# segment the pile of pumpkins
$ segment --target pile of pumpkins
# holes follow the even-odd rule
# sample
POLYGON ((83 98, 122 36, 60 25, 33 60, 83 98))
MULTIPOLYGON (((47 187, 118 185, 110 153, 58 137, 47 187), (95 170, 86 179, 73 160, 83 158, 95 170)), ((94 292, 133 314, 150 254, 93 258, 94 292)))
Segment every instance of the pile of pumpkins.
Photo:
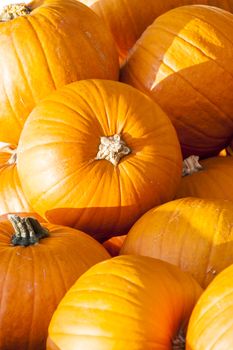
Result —
POLYGON ((233 1, 203 0, 146 0, 35 0, 30 3, 16 2, 0 7, 0 143, 0 216, 0 350, 176 350, 228 350, 233 348, 233 157, 233 1))

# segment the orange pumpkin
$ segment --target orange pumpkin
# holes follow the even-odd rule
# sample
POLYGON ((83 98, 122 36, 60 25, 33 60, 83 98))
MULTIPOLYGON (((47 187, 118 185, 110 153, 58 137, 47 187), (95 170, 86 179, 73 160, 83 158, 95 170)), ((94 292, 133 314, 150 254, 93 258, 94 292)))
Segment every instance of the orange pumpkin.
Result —
POLYGON ((83 3, 91 7, 91 9, 97 13, 110 29, 117 45, 121 61, 124 61, 130 49, 135 43, 150 24, 159 16, 175 7, 192 4, 203 4, 220 7, 229 11, 233 11, 233 0, 155 0, 143 0, 126 0, 122 1, 118 0, 79 0, 83 3))
POLYGON ((190 173, 184 176, 183 176, 177 191, 176 198, 188 197, 189 196, 204 198, 209 198, 222 199, 233 200, 233 188, 232 184, 233 174, 233 159, 231 156, 227 157, 221 157, 213 157, 199 161, 198 164, 194 165, 190 173))
POLYGON ((156 208, 152 209, 142 216, 133 226, 130 230, 125 240, 121 249, 120 254, 135 254, 148 256, 164 260, 181 268, 182 270, 190 272, 202 287, 206 287, 218 273, 233 263, 233 201, 207 200, 190 197, 169 202, 156 208))
POLYGON ((233 349, 232 315, 233 313, 233 265, 232 265, 220 273, 208 287, 201 296, 196 305, 191 316, 186 339, 186 350, 228 350, 233 349))
POLYGON ((119 65, 117 51, 111 34, 100 19, 86 6, 74 0, 35 0, 25 6, 21 4, 6 7, 0 13, 0 68, 1 72, 0 91, 0 140, 11 143, 17 144, 22 127, 29 113, 38 102, 54 90, 66 84, 77 80, 91 78, 118 79, 119 65))
POLYGON ((0 350, 16 350, 44 350, 49 322, 54 311, 63 296, 80 275, 93 265, 109 257, 105 249, 97 242, 89 236, 81 232, 70 228, 44 223, 42 228, 34 218, 22 218, 12 215, 10 219, 14 227, 7 221, 0 221, 0 298, 1 302, 0 315, 1 330, 0 335, 0 350))
POLYGON ((183 349, 186 329, 191 312, 202 290, 194 279, 171 264, 147 257, 137 256, 123 256, 110 259, 91 268, 72 286, 60 303, 53 316, 49 328, 49 336, 47 344, 47 350, 53 350, 57 349, 64 350, 84 350, 88 349, 95 350, 120 350, 125 349, 130 350, 153 349, 160 350, 183 349))
POLYGON ((233 107, 233 46, 230 40, 233 30, 233 14, 218 8, 207 6, 196 5, 194 6, 185 6, 174 9, 159 17, 149 26, 135 45, 126 63, 122 69, 121 76, 122 81, 132 85, 146 93, 161 106, 171 119, 180 140, 184 158, 194 154, 203 158, 218 154, 224 147, 228 145, 232 137, 233 123, 232 111, 233 107))
POLYGON ((101 80, 85 80, 68 85, 42 101, 31 113, 22 132, 17 153, 18 157, 18 169, 25 195, 36 212, 51 222, 78 228, 93 235, 99 240, 104 241, 112 236, 124 234, 143 213, 155 205, 168 201, 174 197, 181 177, 181 151, 175 131, 168 117, 151 99, 128 85, 117 82, 101 80))
POLYGON ((11 148, 10 145, 5 145, 0 148, 0 215, 6 214, 10 212, 31 212, 33 211, 26 199, 24 195, 18 175, 16 161, 16 154, 14 148, 11 148))
POLYGON ((116 236, 109 239, 104 242, 103 245, 105 248, 109 253, 112 257, 117 256, 118 256, 121 248, 126 237, 126 235, 121 235, 123 236, 116 236))

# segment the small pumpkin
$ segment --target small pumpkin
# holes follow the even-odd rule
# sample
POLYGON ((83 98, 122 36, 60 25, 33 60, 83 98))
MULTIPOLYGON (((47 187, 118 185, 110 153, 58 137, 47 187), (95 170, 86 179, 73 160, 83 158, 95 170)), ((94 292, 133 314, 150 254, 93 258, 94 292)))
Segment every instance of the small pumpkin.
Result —
POLYGON ((173 8, 185 5, 198 4, 202 4, 219 7, 232 12, 233 10, 233 0, 162 0, 145 0, 133 0, 126 0, 122 1, 118 0, 80 0, 83 4, 90 6, 91 9, 97 13, 110 29, 117 45, 121 62, 124 62, 130 50, 146 29, 157 17, 170 10, 173 8))
POLYGON ((114 235, 124 234, 141 215, 153 206, 172 199, 176 193, 181 177, 181 167, 182 161, 180 147, 175 131, 167 115, 148 97, 132 87, 118 82, 103 80, 83 80, 63 87, 37 105, 28 118, 21 135, 17 153, 19 174, 26 197, 33 208, 40 215, 51 222, 74 227, 90 234, 102 242, 114 235))
POLYGON ((197 282, 190 276, 171 264, 153 258, 138 256, 120 256, 95 265, 82 275, 66 294, 60 303, 53 316, 49 328, 49 335, 47 343, 47 350, 53 350, 57 349, 64 350, 84 350, 88 349, 95 350, 120 350, 125 349, 130 350, 153 349, 161 350, 180 349, 184 348, 186 328, 193 308, 202 291, 197 282))
POLYGON ((186 159, 183 163, 183 172, 184 176, 182 178, 176 194, 176 198, 181 198, 190 196, 202 198, 210 198, 220 199, 233 200, 233 186, 232 182, 233 174, 233 159, 231 156, 227 157, 212 157, 205 159, 199 161, 199 157, 193 156, 186 159), (188 164, 189 169, 187 171, 187 164, 188 164))
POLYGON ((233 264, 233 201, 209 200, 191 197, 189 198, 184 198, 169 202, 150 210, 139 219, 129 231, 121 249, 120 254, 135 254, 148 256, 164 260, 179 267, 184 271, 188 271, 204 289, 211 282, 216 275, 228 266, 233 264))
POLYGON ((194 154, 203 158, 216 155, 227 146, 232 138, 233 128, 233 119, 232 115, 233 105, 233 46, 230 40, 233 30, 233 14, 215 7, 201 5, 176 7, 156 19, 145 31, 133 48, 121 72, 121 81, 129 84, 146 93, 163 108, 170 118, 178 134, 184 158, 194 154))
POLYGON ((86 78, 118 79, 119 67, 117 51, 111 34, 100 19, 86 6, 75 0, 36 0, 31 2, 5 6, 0 10, 0 69, 2 73, 0 83, 0 140, 17 145, 24 122, 35 105, 42 99, 56 89, 71 82, 86 78))
POLYGON ((44 350, 49 322, 55 309, 63 296, 80 275, 93 265, 109 257, 105 249, 97 242, 89 236, 80 231, 65 227, 44 223, 40 225, 38 221, 30 217, 22 218, 16 215, 10 215, 10 221, 0 221, 0 298, 1 302, 0 315, 0 350, 16 350, 44 350))
POLYGON ((193 310, 188 327, 186 342, 186 350, 227 350, 233 348, 232 316, 233 312, 233 264, 219 274, 211 283, 201 296, 193 310))

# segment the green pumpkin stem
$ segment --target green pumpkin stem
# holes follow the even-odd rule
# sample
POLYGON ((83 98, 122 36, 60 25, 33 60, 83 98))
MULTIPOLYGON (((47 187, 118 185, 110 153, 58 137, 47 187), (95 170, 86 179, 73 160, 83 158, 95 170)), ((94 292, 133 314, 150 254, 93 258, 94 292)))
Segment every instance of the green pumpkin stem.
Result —
POLYGON ((18 17, 25 16, 29 14, 30 14, 31 10, 25 3, 22 3, 18 4, 13 4, 7 5, 1 8, 0 11, 0 22, 4 22, 12 20, 18 17))
POLYGON ((12 225, 15 231, 15 232, 12 237, 11 242, 14 246, 18 245, 27 247, 25 246, 33 245, 39 242, 39 240, 43 238, 48 237, 49 233, 49 232, 46 228, 42 227, 38 221, 35 218, 29 217, 22 218, 17 215, 12 214, 8 214, 8 218, 12 225))

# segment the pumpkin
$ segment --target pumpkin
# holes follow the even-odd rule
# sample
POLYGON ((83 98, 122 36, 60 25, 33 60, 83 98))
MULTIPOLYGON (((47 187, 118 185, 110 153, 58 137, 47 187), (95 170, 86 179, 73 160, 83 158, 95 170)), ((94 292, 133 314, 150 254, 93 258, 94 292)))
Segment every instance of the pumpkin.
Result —
POLYGON ((121 235, 123 236, 116 236, 109 239, 104 242, 103 245, 105 248, 109 253, 112 257, 119 255, 120 250, 126 237, 126 235, 121 235))
POLYGON ((25 4, 9 5, 0 10, 0 68, 1 72, 0 91, 0 140, 11 143, 16 145, 23 125, 29 113, 38 102, 54 90, 64 85, 77 80, 91 78, 118 79, 119 67, 117 51, 111 34, 96 14, 87 7, 75 0, 40 0, 25 4))
POLYGON ((44 223, 42 227, 38 221, 30 217, 22 218, 16 215, 10 215, 11 226, 10 221, 0 221, 0 298, 1 302, 0 317, 0 350, 16 350, 44 350, 47 336, 47 330, 52 315, 62 297, 80 275, 93 265, 109 257, 105 249, 97 242, 89 236, 80 231, 65 227, 44 223))
POLYGON ((233 312, 233 264, 219 274, 212 282, 200 297, 193 311, 188 328, 186 343, 186 350, 229 350, 233 348, 232 316, 233 312))
POLYGON ((57 349, 64 350, 88 349, 95 350, 120 350, 125 349, 129 350, 154 349, 160 350, 183 349, 185 333, 191 312, 202 290, 196 281, 190 276, 172 265, 153 258, 138 256, 122 256, 110 259, 105 262, 97 264, 84 273, 65 295, 55 312, 49 326, 49 337, 47 343, 47 350, 53 350, 57 349))
POLYGON ((201 199, 192 197, 188 197, 169 202, 152 209, 143 215, 133 226, 128 233, 121 249, 120 254, 133 254, 149 256, 163 260, 175 265, 191 274, 204 289, 218 273, 228 266, 233 263, 233 202, 231 201, 201 199))
POLYGON ((133 48, 130 55, 121 72, 121 81, 129 84, 146 93, 163 108, 170 118, 178 134, 184 158, 194 154, 203 158, 216 155, 229 144, 233 133, 233 119, 232 115, 233 103, 233 46, 230 40, 233 30, 233 14, 218 8, 201 5, 190 6, 176 8, 157 18, 145 31, 133 48))
POLYGON ((164 0, 146 0, 146 6, 144 0, 127 0, 123 1, 117 0, 79 0, 84 4, 91 7, 91 9, 97 13, 110 29, 117 45, 121 63, 126 58, 129 51, 149 25, 159 16, 175 7, 192 4, 203 4, 220 7, 229 11, 233 11, 233 4, 232 0, 164 0))
POLYGON ((188 197, 189 196, 204 198, 209 198, 222 199, 233 200, 233 188, 232 184, 233 174, 233 159, 231 156, 225 157, 213 157, 199 161, 197 157, 195 156, 188 160, 192 169, 188 172, 185 169, 185 159, 184 164, 184 175, 181 181, 176 194, 176 198, 188 197))
POLYGON ((10 212, 32 212, 32 209, 26 199, 24 195, 18 175, 16 161, 16 154, 14 149, 9 145, 5 145, 0 148, 0 215, 6 214, 10 212))
POLYGON ((97 239, 103 241, 115 235, 125 234, 132 225, 142 214, 155 205, 169 200, 174 197, 181 177, 181 151, 175 131, 168 117, 152 100, 132 87, 118 82, 103 80, 86 80, 67 85, 54 93, 37 105, 30 115, 22 132, 17 153, 19 174, 26 197, 35 211, 51 222, 78 228, 92 235, 97 239))

